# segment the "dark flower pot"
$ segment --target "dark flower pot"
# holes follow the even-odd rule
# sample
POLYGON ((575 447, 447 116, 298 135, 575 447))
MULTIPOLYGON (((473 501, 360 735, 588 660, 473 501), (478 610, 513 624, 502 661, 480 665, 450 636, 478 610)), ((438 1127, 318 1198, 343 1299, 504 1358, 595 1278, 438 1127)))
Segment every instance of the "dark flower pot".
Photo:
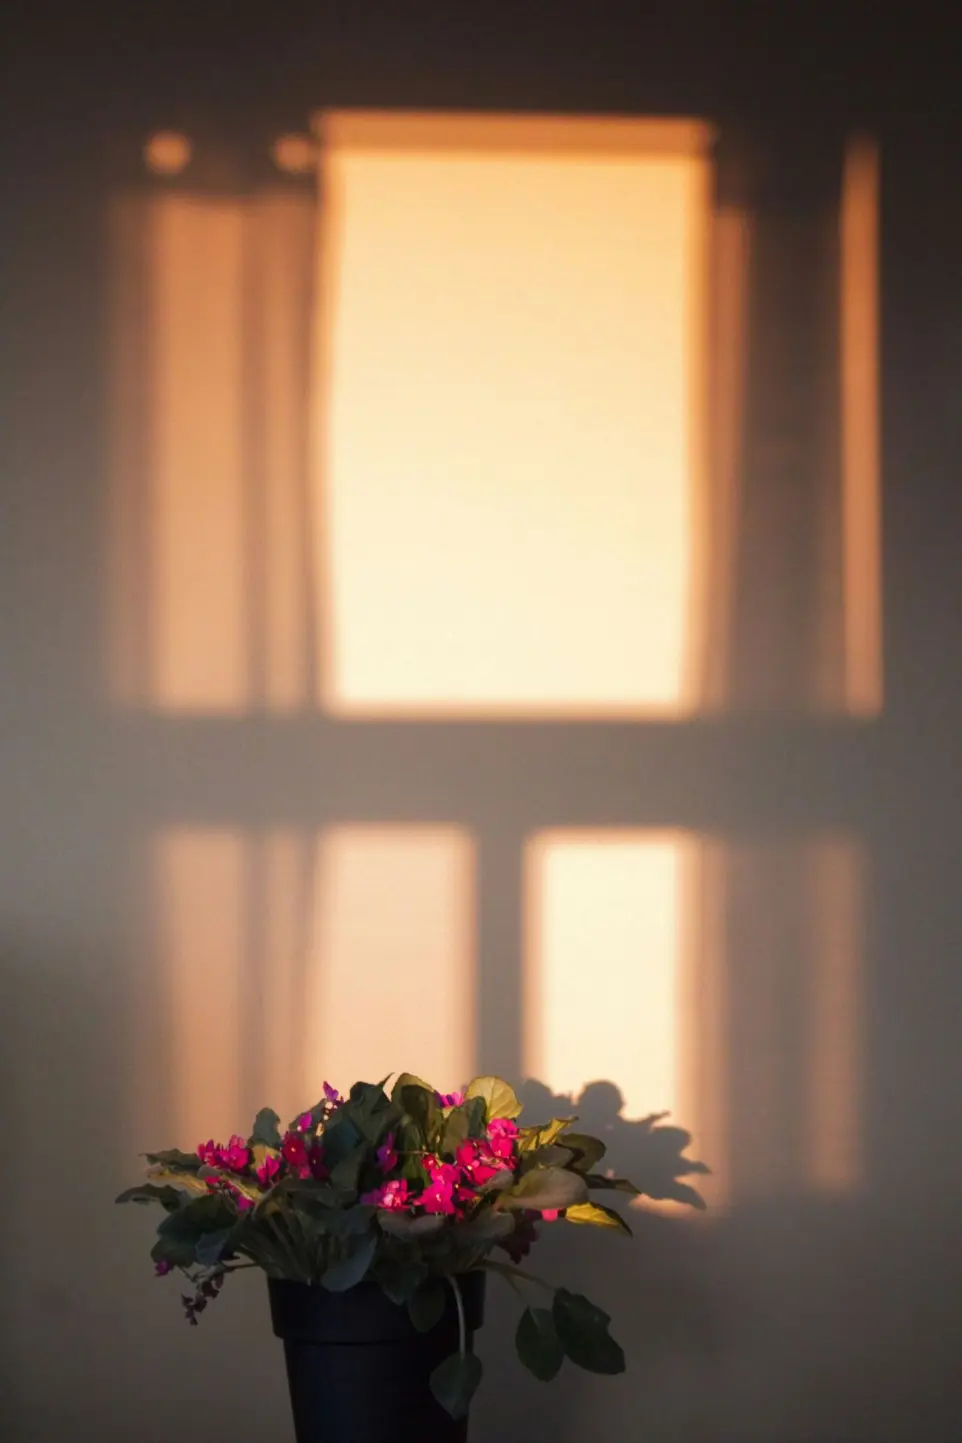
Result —
MULTIPOLYGON (((364 1282, 343 1293, 332 1293, 319 1286, 268 1279, 273 1331, 283 1340, 297 1443, 448 1443, 467 1443, 467 1419, 453 1420, 434 1399, 428 1380, 434 1368, 458 1349, 457 1305, 450 1287, 445 1311, 439 1323, 426 1335, 416 1332, 405 1308, 393 1304, 375 1283, 364 1282)), ((479 1271, 459 1278, 465 1309, 469 1348, 483 1320, 485 1276, 479 1271)))

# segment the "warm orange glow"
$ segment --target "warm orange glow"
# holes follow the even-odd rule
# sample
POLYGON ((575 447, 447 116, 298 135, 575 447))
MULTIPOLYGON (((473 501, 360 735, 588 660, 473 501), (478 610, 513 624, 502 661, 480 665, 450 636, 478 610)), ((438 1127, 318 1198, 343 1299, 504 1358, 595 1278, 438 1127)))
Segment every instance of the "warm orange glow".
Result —
POLYGON ((112 691, 123 702, 177 711, 233 712, 253 706, 287 709, 304 704, 311 687, 313 660, 309 611, 305 455, 309 251, 312 243, 312 198, 271 192, 246 202, 171 192, 150 199, 126 197, 113 210, 110 520, 111 534, 110 648, 112 691))
POLYGON ((308 174, 313 170, 317 162, 315 143, 310 136, 298 134, 285 134, 277 139, 272 148, 272 157, 278 169, 290 174, 308 174))
POLYGON ((711 235, 711 373, 710 404, 711 430, 710 475, 700 524, 694 529, 693 544, 699 547, 693 573, 697 590, 693 604, 693 658, 700 671, 703 704, 711 709, 723 708, 730 704, 732 610, 735 596, 735 563, 740 513, 740 475, 744 464, 743 437, 747 384, 749 301, 754 223, 748 213, 726 206, 713 215, 711 235))
POLYGON ((678 713, 694 706, 690 660, 693 525, 703 468, 708 165, 703 127, 675 123, 334 115, 321 119, 323 216, 320 346, 325 368, 316 465, 325 497, 326 615, 325 702, 340 713, 527 714, 678 713))
POLYGON ((529 846, 527 860, 527 934, 523 1070, 561 1092, 577 1092, 586 1083, 600 1079, 615 1081, 625 1098, 627 1116, 642 1116, 653 1111, 677 1111, 679 1088, 682 852, 687 844, 678 834, 545 832, 529 846))
POLYGON ((165 131, 154 134, 148 141, 144 149, 144 156, 147 167, 156 174, 168 176, 178 175, 189 165, 192 155, 192 146, 188 137, 178 132, 165 131))
POLYGON ((244 239, 241 206, 173 195, 154 210, 153 310, 149 330, 153 354, 153 474, 152 515, 153 607, 151 619, 152 680, 158 697, 173 708, 238 708, 247 693, 243 493, 242 319, 239 300, 244 282, 244 239))
POLYGON ((243 992, 241 971, 244 943, 244 912, 245 855, 243 837, 227 831, 183 830, 162 834, 155 842, 152 867, 157 923, 158 978, 155 990, 157 1005, 144 1023, 160 1032, 164 1067, 150 1078, 151 1112, 157 1112, 158 1146, 178 1144, 188 1148, 211 1135, 228 1136, 244 1124, 242 1086, 245 1065, 241 1035, 243 992))
POLYGON ((456 1087, 471 1075, 474 1062, 474 954, 473 847, 466 833, 454 828, 404 827, 336 827, 323 835, 316 874, 313 985, 307 1006, 315 1091, 326 1077, 342 1087, 359 1078, 378 1082, 390 1069, 415 1071, 443 1088, 456 1087))
POLYGON ((577 1095, 584 1083, 604 1077, 620 1087, 628 1117, 666 1110, 693 1135, 692 1154, 708 1161, 713 1173, 698 1185, 711 1206, 791 1188, 851 1189, 860 1178, 863 882, 860 850, 850 838, 817 838, 798 844, 733 844, 674 832, 543 832, 529 846, 526 862, 524 1069, 561 1093, 577 1095))
POLYGON ((882 709, 881 584, 881 516, 879 410, 879 247, 878 234, 879 166, 877 146, 861 139, 850 146, 846 159, 841 208, 841 337, 843 520, 845 611, 846 699, 850 712, 873 715, 882 709))

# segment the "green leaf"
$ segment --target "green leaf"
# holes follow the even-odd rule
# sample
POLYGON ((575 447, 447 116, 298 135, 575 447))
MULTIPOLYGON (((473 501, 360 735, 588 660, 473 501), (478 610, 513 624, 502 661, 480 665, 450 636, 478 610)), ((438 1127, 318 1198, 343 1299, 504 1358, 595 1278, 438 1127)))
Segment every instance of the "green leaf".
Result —
POLYGON ((450 1110, 443 1122, 439 1150, 444 1155, 454 1157, 459 1147, 468 1140, 483 1137, 486 1129, 486 1119, 485 1102, 482 1097, 475 1097, 450 1110))
POLYGON ((236 1217, 233 1208, 221 1196, 209 1195, 196 1199, 166 1216, 158 1226, 156 1243, 151 1255, 154 1261, 166 1261, 175 1266, 188 1267, 196 1261, 196 1246, 205 1235, 233 1227, 236 1217))
POLYGON ((427 1265, 423 1262, 414 1260, 406 1261, 384 1257, 378 1262, 376 1270, 376 1279, 385 1295, 393 1302, 399 1305, 407 1305, 429 1275, 427 1265))
POLYGON ((215 1265, 229 1249, 229 1244, 233 1236, 233 1228, 224 1228, 219 1230, 203 1234, 198 1240, 195 1246, 195 1254, 198 1264, 207 1267, 215 1265))
POLYGON ((408 1310, 411 1321, 416 1330, 421 1333, 428 1333, 439 1323, 445 1311, 447 1299, 447 1290, 444 1281, 435 1277, 426 1279, 408 1301, 408 1310))
MULTIPOLYGON (((440 1152, 444 1155, 451 1157, 455 1156, 459 1147, 467 1141, 469 1135, 470 1119, 466 1110, 462 1106, 452 1110, 444 1122, 440 1142, 440 1152)), ((476 1099, 477 1103, 483 1108, 482 1100, 476 1099)))
POLYGON ((184 1194, 189 1194, 195 1197, 205 1197, 209 1195, 209 1189, 204 1178, 200 1173, 172 1170, 159 1165, 150 1169, 149 1176, 155 1185, 162 1186, 170 1186, 184 1194))
POLYGON ((625 1372, 625 1358, 621 1348, 608 1332, 609 1316, 581 1295, 558 1289, 555 1295, 552 1312, 556 1332, 566 1355, 577 1365, 591 1372, 609 1375, 625 1372))
POLYGON ((466 1101, 478 1097, 484 1099, 487 1122, 497 1119, 515 1119, 522 1113, 522 1105, 510 1085, 502 1079, 493 1076, 475 1078, 468 1086, 465 1092, 466 1101))
POLYGON ((565 1212, 565 1220, 577 1224, 587 1224, 615 1230, 627 1236, 632 1236, 631 1229, 619 1213, 608 1207, 588 1201, 568 1208, 565 1212))
POLYGON ((328 1209, 324 1215, 314 1214, 319 1216, 327 1232, 336 1237, 351 1237, 362 1236, 370 1230, 377 1209, 368 1205, 357 1205, 342 1209, 328 1209))
POLYGON ((168 1213, 179 1210, 183 1200, 183 1194, 169 1184, 161 1185, 146 1183, 128 1189, 116 1198, 116 1203, 134 1202, 144 1204, 157 1201, 168 1213))
POLYGON ((632 1197, 638 1197, 642 1195, 640 1190, 632 1183, 626 1179, 614 1177, 608 1177, 602 1174, 589 1173, 585 1175, 585 1180, 589 1188, 595 1190, 614 1190, 632 1197))
POLYGON ((504 1192, 514 1184, 516 1174, 509 1168, 504 1168, 499 1170, 477 1190, 483 1195, 504 1192))
POLYGON ((459 1244, 483 1243, 504 1237, 515 1230, 515 1221, 507 1212, 495 1211, 490 1206, 473 1218, 457 1225, 454 1230, 455 1241, 459 1244))
POLYGON ((367 1142, 362 1142, 348 1154, 340 1159, 331 1170, 330 1179, 334 1187, 347 1192, 356 1192, 359 1186, 361 1170, 371 1154, 367 1142))
POLYGON ((510 1208, 532 1208, 539 1211, 565 1209, 588 1200, 586 1181, 576 1173, 562 1168, 549 1167, 535 1169, 525 1174, 510 1191, 502 1194, 502 1206, 510 1208))
POLYGON ((361 1144, 361 1135, 342 1109, 335 1116, 335 1120, 326 1127, 323 1137, 324 1154, 327 1165, 333 1169, 341 1160, 349 1156, 361 1144))
POLYGON ((347 1256, 329 1266, 321 1280, 325 1289, 332 1292, 341 1292, 346 1291, 360 1283, 367 1273, 373 1261, 377 1246, 377 1237, 373 1233, 366 1238, 347 1256))
POLYGON ((427 1146, 433 1138, 441 1116, 441 1110, 434 1090, 426 1088, 422 1083, 410 1082, 401 1087, 398 1100, 404 1114, 416 1128, 420 1146, 427 1146))
POLYGON ((273 1190, 273 1196, 290 1199, 292 1205, 310 1211, 320 1207, 331 1208, 338 1206, 339 1199, 336 1190, 327 1182, 322 1182, 312 1178, 299 1178, 288 1174, 273 1190))
POLYGON ((575 1154, 568 1148, 555 1144, 550 1144, 530 1151, 523 1154, 521 1160, 521 1171, 525 1173, 537 1167, 558 1167, 575 1170, 571 1165, 575 1154))
POLYGON ((270 1108, 263 1108, 256 1115, 248 1142, 248 1147, 252 1148, 259 1144, 272 1149, 280 1149, 282 1140, 279 1125, 280 1119, 278 1114, 270 1108))
POLYGON ((406 1087, 411 1086, 420 1088, 434 1095, 435 1089, 428 1083, 416 1075, 408 1073, 401 1073, 397 1078, 392 1089, 391 1097, 394 1102, 400 1104, 402 1091, 406 1087))
POLYGON ((452 1354, 434 1369, 429 1380, 432 1393, 440 1405, 452 1418, 457 1420, 465 1417, 469 1410, 471 1401, 481 1381, 483 1370, 481 1361, 473 1352, 459 1353, 452 1354))
POLYGON ((549 1382, 557 1375, 564 1358, 564 1351, 558 1338, 551 1309, 527 1307, 520 1318, 516 1334, 516 1348, 521 1362, 538 1380, 549 1382))
POLYGON ((384 1232, 402 1239, 415 1239, 427 1237, 440 1232, 444 1225, 444 1216, 438 1214, 413 1217, 404 1212, 380 1209, 378 1213, 379 1225, 384 1232))
POLYGON ((550 1146, 576 1118, 572 1117, 564 1119, 553 1119, 547 1125, 522 1130, 520 1136, 520 1151, 524 1153, 542 1147, 550 1146))
POLYGON ((196 1153, 185 1153, 178 1149, 169 1149, 154 1153, 148 1153, 144 1155, 148 1163, 170 1169, 179 1169, 189 1172, 197 1173, 202 1165, 201 1160, 196 1153))
POLYGON ((576 1171, 586 1174, 603 1158, 606 1152, 605 1144, 601 1140, 587 1134, 565 1133, 563 1145, 576 1155, 571 1165, 576 1171))
POLYGON ((357 1083, 351 1089, 349 1100, 344 1104, 344 1110, 360 1134, 372 1145, 377 1145, 390 1126, 400 1119, 400 1109, 395 1106, 386 1095, 381 1084, 357 1083))

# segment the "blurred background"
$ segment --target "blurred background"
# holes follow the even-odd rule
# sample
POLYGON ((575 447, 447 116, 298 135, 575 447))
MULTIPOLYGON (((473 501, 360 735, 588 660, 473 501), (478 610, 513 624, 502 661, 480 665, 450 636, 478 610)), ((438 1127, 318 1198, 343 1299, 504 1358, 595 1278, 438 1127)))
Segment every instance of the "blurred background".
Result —
POLYGON ((264 1103, 288 1117, 333 1083, 409 1068, 450 1089, 478 1071, 523 1082, 533 1115, 568 1109, 605 1134, 618 1169, 646 1166, 647 1115, 667 1111, 711 1169, 703 1217, 669 1203, 632 1208, 635 1245, 548 1231, 541 1271, 584 1287, 611 1312, 631 1365, 623 1380, 565 1376, 550 1390, 516 1371, 512 1299, 492 1299, 474 1432, 481 1443, 537 1428, 555 1438, 703 1443, 948 1443, 959 1436, 961 910, 957 880, 961 492, 957 484, 961 216, 950 47, 919 10, 907 29, 856 3, 795 17, 753 7, 537 5, 509 9, 291 6, 252 21, 230 6, 15 17, 5 59, 2 386, 0 1073, 5 1104, 2 1389, 5 1440, 162 1438, 185 1424, 219 1438, 290 1437, 283 1366, 259 1280, 239 1279, 194 1333, 148 1262, 150 1219, 111 1207, 145 1150, 242 1132, 264 1103))

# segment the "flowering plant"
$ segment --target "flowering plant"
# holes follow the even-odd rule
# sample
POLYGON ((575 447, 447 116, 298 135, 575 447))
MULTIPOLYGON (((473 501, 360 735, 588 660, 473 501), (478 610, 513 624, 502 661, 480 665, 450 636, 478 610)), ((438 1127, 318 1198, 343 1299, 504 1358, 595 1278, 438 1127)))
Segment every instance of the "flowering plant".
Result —
POLYGON ((327 1083, 321 1100, 282 1131, 277 1113, 267 1108, 258 1113, 249 1137, 232 1136, 226 1146, 208 1140, 190 1154, 175 1149, 146 1155, 149 1180, 122 1193, 117 1202, 159 1203, 164 1213, 151 1254, 158 1276, 180 1270, 192 1287, 181 1299, 191 1325, 218 1294, 228 1274, 250 1266, 268 1275, 343 1292, 369 1278, 393 1301, 408 1308, 414 1327, 427 1332, 445 1311, 445 1286, 454 1287, 462 1322, 462 1348, 435 1371, 431 1385, 443 1406, 456 1416, 465 1411, 480 1378, 481 1364, 464 1344, 458 1277, 480 1267, 503 1275, 520 1293, 526 1283, 545 1291, 547 1306, 524 1306, 515 1339, 520 1360, 540 1380, 552 1379, 566 1358, 591 1372, 623 1372, 624 1354, 609 1332, 610 1317, 579 1294, 545 1284, 518 1266, 538 1237, 538 1224, 557 1220, 631 1233, 620 1213, 590 1197, 591 1192, 640 1193, 629 1181, 598 1170, 606 1148, 600 1140, 574 1130, 575 1118, 556 1118, 541 1126, 519 1126, 522 1106, 510 1085, 496 1077, 478 1077, 461 1092, 444 1095, 412 1074, 401 1074, 388 1093, 386 1084, 357 1083, 344 1099, 327 1083))

